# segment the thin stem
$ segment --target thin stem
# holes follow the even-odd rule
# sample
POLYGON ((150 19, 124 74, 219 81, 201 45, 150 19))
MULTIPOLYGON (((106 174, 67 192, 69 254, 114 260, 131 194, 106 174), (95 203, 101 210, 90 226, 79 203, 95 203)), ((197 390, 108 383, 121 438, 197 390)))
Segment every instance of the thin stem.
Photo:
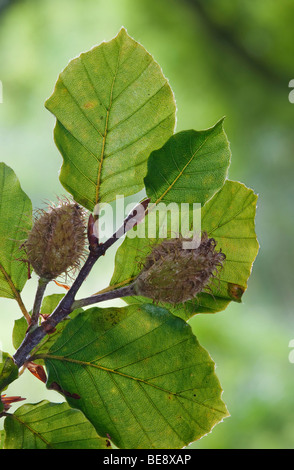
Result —
POLYGON ((73 310, 86 306, 105 301, 118 298, 122 298, 127 296, 131 296, 135 294, 134 287, 135 283, 134 283, 124 287, 103 293, 95 295, 89 297, 74 301, 72 305, 72 310, 73 310))
POLYGON ((42 302, 47 285, 49 281, 48 279, 40 278, 39 277, 37 290, 34 303, 32 315, 30 321, 30 327, 38 323, 39 315, 42 302))
POLYGON ((22 313, 26 319, 27 323, 30 324, 31 318, 22 300, 21 296, 19 292, 17 292, 17 296, 15 298, 17 302, 22 313))

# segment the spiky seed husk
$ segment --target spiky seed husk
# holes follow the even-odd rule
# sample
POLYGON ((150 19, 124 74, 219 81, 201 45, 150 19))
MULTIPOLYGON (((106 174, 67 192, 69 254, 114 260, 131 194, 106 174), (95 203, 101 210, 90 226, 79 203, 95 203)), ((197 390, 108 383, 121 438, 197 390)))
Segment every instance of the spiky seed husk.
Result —
POLYGON ((42 278, 50 280, 78 268, 85 249, 85 216, 83 208, 77 204, 67 201, 60 201, 58 206, 52 206, 46 211, 41 211, 36 220, 25 244, 28 259, 37 275, 42 278))
POLYGON ((136 294, 144 296, 152 299, 156 302, 164 302, 174 304, 182 303, 194 298, 207 287, 211 279, 216 276, 223 265, 226 256, 220 251, 216 251, 216 242, 213 238, 209 238, 207 234, 203 232, 200 244, 196 249, 183 249, 183 238, 178 238, 166 240, 154 247, 152 251, 147 257, 144 267, 136 280, 135 285, 136 294))

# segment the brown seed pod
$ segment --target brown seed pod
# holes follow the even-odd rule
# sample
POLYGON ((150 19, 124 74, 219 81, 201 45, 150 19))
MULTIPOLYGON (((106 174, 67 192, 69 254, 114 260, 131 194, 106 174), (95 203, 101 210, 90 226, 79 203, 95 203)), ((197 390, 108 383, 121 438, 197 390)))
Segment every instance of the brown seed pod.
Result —
POLYGON ((39 215, 36 219, 32 229, 25 244, 28 259, 38 276, 49 280, 54 279, 62 274, 66 274, 79 267, 80 263, 85 251, 85 218, 84 209, 75 203, 66 200, 64 201, 59 201, 59 205, 49 207, 47 211, 39 211, 39 215))
POLYGON ((196 249, 183 249, 183 238, 178 238, 166 240, 155 246, 150 254, 148 255, 143 269, 137 278, 135 284, 136 295, 141 295, 152 299, 156 302, 165 302, 173 304, 182 303, 193 298, 207 287, 210 280, 217 275, 222 266, 226 256, 220 251, 216 251, 216 241, 212 238, 208 238, 207 234, 203 232, 200 244, 196 249))

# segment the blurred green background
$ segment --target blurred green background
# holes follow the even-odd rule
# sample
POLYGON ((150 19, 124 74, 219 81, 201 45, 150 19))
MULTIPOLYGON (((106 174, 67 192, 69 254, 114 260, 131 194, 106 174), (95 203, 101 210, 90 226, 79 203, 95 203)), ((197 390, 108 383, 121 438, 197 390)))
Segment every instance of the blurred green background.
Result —
MULTIPOLYGON (((104 40, 110 40, 122 26, 155 57, 169 80, 177 101, 177 131, 193 128, 199 130, 211 126, 225 114, 225 128, 231 144, 232 156, 229 178, 241 181, 258 192, 257 233, 261 247, 242 304, 231 304, 225 311, 215 315, 197 315, 190 323, 201 344, 209 351, 217 366, 217 373, 224 390, 223 398, 232 416, 216 426, 210 434, 193 444, 191 448, 254 448, 294 448, 294 366, 289 359, 289 341, 294 338, 293 298, 294 233, 293 204, 294 136, 293 129, 294 105, 289 102, 289 81, 294 78, 294 2, 290 0, 261 0, 257 2, 221 0, 65 0, 0 1, 0 79, 3 85, 3 102, 0 106, 0 158, 15 170, 24 190, 31 198, 35 209, 65 193, 58 179, 61 157, 53 141, 54 118, 44 107, 44 101, 51 94, 58 75, 70 59, 104 40)), ((27 372, 8 388, 8 395, 20 394, 33 403, 45 398, 60 402, 60 395, 52 391, 46 391, 41 383, 27 372)), ((17 305, 12 300, 0 299, 0 339, 3 350, 13 353, 11 334, 14 320, 20 316, 17 305)), ((115 249, 112 249, 91 275, 81 295, 92 293, 106 287, 112 274, 115 249)), ((26 305, 31 308, 36 282, 34 276, 26 285, 23 295, 26 305)), ((51 286, 47 293, 63 292, 61 288, 51 286)), ((123 301, 116 301, 115 305, 123 305, 123 301)))

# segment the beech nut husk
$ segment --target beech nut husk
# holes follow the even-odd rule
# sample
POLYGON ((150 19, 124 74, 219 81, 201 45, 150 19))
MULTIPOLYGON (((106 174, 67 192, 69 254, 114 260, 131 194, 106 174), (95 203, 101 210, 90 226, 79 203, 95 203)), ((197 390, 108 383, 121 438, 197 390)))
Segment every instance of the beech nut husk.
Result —
POLYGON ((62 274, 67 274, 71 271, 79 267, 81 259, 83 258, 85 250, 85 220, 84 209, 77 204, 67 201, 59 202, 59 205, 50 207, 47 211, 39 211, 39 216, 37 217, 25 243, 25 247, 28 259, 37 275, 42 278, 49 280, 54 279, 62 274))
POLYGON ((213 238, 209 238, 207 234, 203 233, 198 247, 193 249, 183 249, 183 243, 184 239, 180 237, 166 240, 155 246, 151 252, 147 257, 144 267, 135 282, 135 289, 136 295, 144 296, 152 299, 156 302, 164 302, 174 304, 183 303, 191 299, 195 298, 198 294, 206 289, 212 278, 216 277, 223 264, 225 257, 224 253, 216 250, 216 242, 213 238))

